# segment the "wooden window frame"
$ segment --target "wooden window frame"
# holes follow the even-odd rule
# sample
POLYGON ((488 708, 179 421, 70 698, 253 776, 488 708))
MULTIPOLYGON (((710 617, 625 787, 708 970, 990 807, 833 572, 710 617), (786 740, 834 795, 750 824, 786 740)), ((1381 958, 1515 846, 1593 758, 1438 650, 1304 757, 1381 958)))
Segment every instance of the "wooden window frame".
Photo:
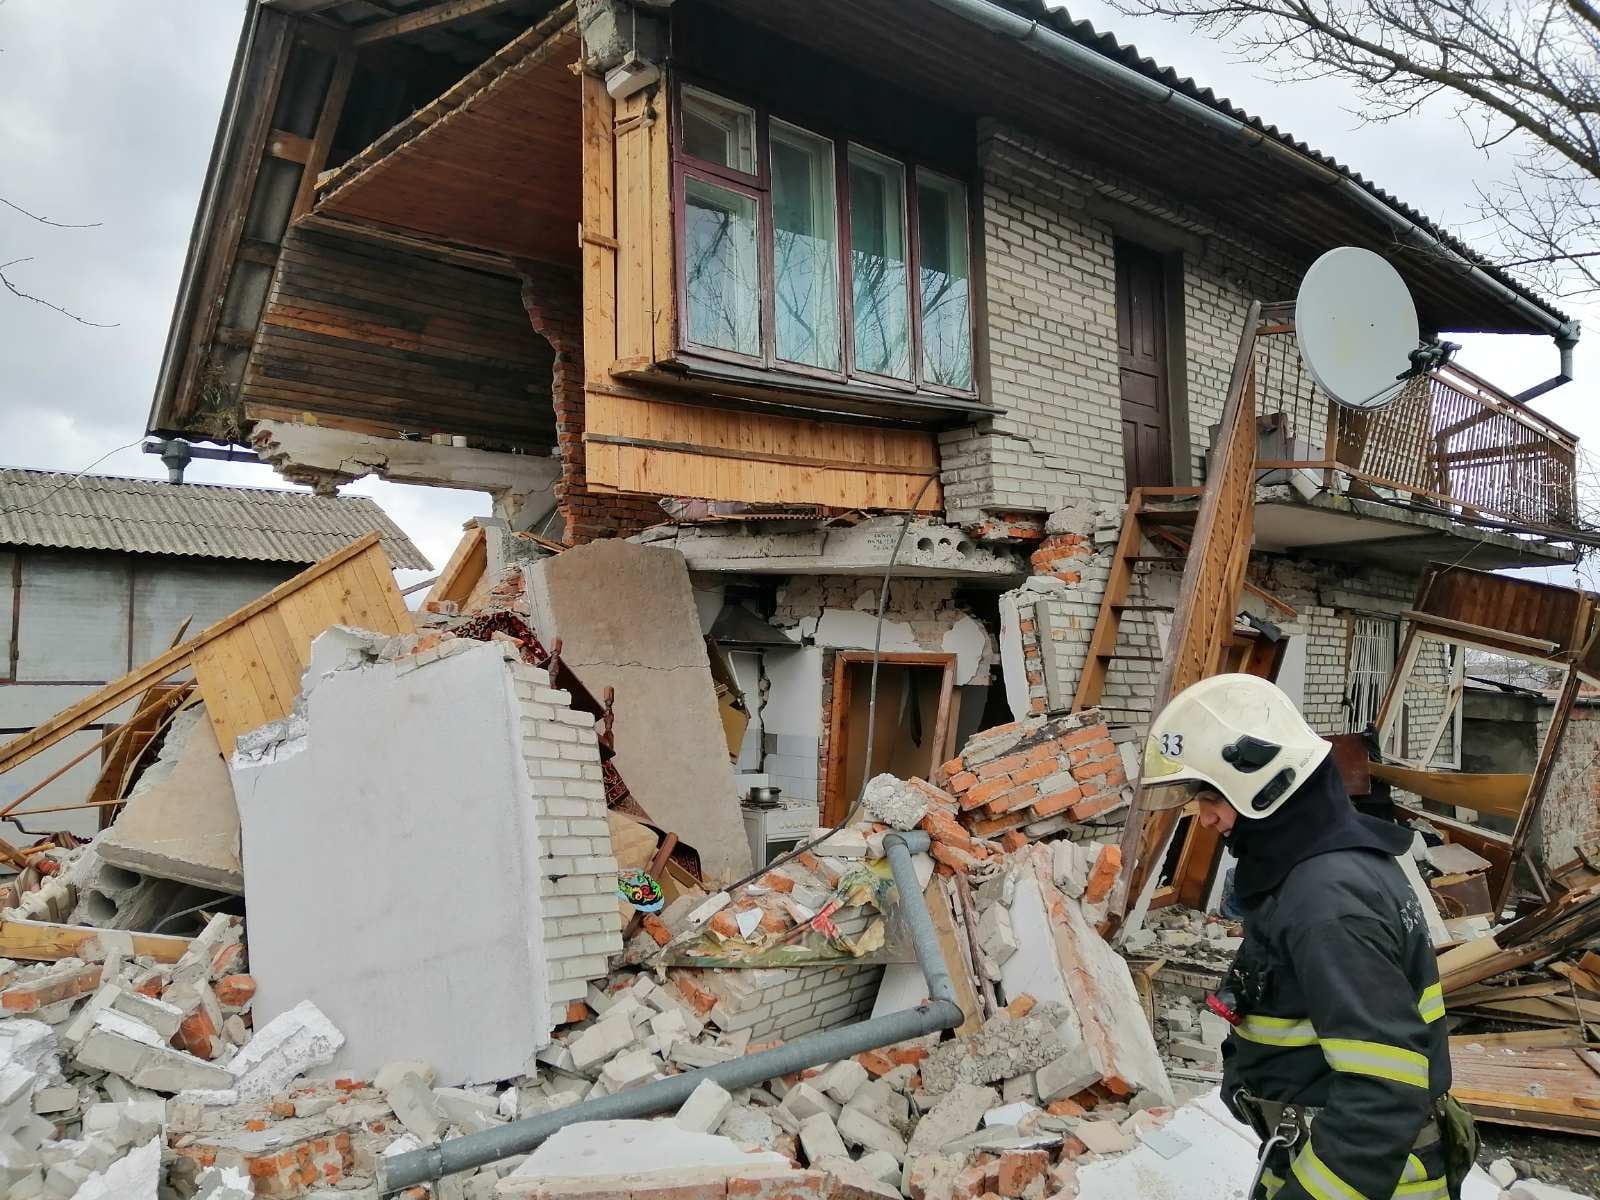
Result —
POLYGON ((855 137, 824 122, 796 119, 699 78, 674 79, 670 115, 670 145, 674 288, 679 314, 676 351, 687 359, 728 362, 783 376, 847 385, 863 384, 911 396, 933 395, 981 401, 977 280, 978 237, 972 175, 855 137), (775 241, 770 150, 771 124, 774 120, 829 143, 832 151, 839 324, 838 371, 777 358, 775 316, 775 241), (849 156, 852 146, 898 164, 906 174, 902 210, 905 223, 910 376, 909 380, 857 369, 855 360, 849 176, 849 156), (761 357, 690 343, 687 294, 685 180, 691 177, 757 200, 761 357), (923 316, 920 277, 921 259, 918 180, 923 171, 960 186, 965 210, 969 337, 972 383, 966 390, 927 380, 923 372, 923 316), (696 90, 755 112, 755 173, 744 172, 686 153, 683 129, 685 89, 696 90))

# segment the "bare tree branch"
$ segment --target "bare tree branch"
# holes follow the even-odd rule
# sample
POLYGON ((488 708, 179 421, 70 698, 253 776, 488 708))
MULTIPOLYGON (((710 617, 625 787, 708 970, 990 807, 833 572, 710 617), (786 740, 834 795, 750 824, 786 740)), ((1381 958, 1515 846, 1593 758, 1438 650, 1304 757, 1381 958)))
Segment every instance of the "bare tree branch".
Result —
POLYGON ((38 304, 61 314, 80 324, 97 328, 117 328, 117 323, 107 324, 91 321, 59 305, 23 291, 17 287, 5 273, 8 268, 33 261, 32 257, 23 257, 0 265, 0 284, 15 297, 38 304))
POLYGON ((0 196, 0 204, 17 212, 41 224, 64 229, 80 229, 97 228, 102 223, 98 222, 80 224, 59 222, 52 219, 35 214, 0 196))
POLYGON ((1479 218, 1499 254, 1536 286, 1567 296, 1600 292, 1600 273, 1585 263, 1600 254, 1600 9, 1587 0, 1111 0, 1120 11, 1184 21, 1231 43, 1239 56, 1283 80, 1337 77, 1359 85, 1361 119, 1378 123, 1409 115, 1430 104, 1449 99, 1475 147, 1486 150, 1509 142, 1517 147, 1516 176, 1480 194, 1479 218))

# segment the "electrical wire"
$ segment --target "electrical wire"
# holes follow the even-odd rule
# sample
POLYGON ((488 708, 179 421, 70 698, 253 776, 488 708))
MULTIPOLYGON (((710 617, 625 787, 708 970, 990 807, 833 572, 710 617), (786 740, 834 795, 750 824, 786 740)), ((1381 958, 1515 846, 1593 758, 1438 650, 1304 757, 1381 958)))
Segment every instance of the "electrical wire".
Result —
POLYGON ((918 507, 935 477, 930 475, 923 482, 907 511, 883 574, 875 623, 868 697, 867 732, 861 787, 852 805, 839 823, 752 872, 723 890, 731 897, 767 872, 782 866, 814 848, 853 822, 863 803, 867 786, 872 777, 872 766, 875 743, 879 672, 882 659, 882 635, 893 571, 918 507))
POLYGON ((61 491, 75 483, 86 473, 112 455, 139 445, 143 442, 143 435, 139 439, 108 451, 75 473, 71 477, 28 505, 4 509, 0 509, 0 517, 33 511, 61 491))

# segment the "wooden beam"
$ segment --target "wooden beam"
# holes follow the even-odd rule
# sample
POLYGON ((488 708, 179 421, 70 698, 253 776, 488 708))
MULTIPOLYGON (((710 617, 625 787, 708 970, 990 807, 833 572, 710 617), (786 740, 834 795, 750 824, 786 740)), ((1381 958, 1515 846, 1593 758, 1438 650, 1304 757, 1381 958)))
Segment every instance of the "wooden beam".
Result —
POLYGON ((372 532, 324 559, 188 640, 106 686, 28 732, 0 746, 0 774, 28 760, 120 706, 132 697, 189 665, 195 651, 312 582, 379 543, 379 535, 372 532))
POLYGON ((440 26, 466 17, 490 13, 510 6, 515 0, 452 0, 424 10, 395 17, 358 28, 353 35, 354 45, 361 46, 440 26))
POLYGON ((353 77, 356 61, 356 52, 353 46, 346 46, 337 56, 316 127, 308 151, 291 214, 292 221, 311 211, 315 201, 317 178, 325 165, 353 77))
MULTIPOLYGON (((86 944, 101 932, 98 928, 41 922, 0 920, 0 956, 27 961, 56 961, 71 957, 81 957, 86 944)), ((176 963, 188 949, 191 938, 134 932, 130 934, 135 956, 148 956, 163 964, 176 963)))
POLYGON ((266 145, 266 152, 269 156, 284 160, 303 164, 307 162, 311 151, 311 142, 308 138, 280 129, 273 129, 269 134, 266 145))
POLYGON ((1560 649, 1559 643, 1545 639, 1533 638, 1413 610, 1405 610, 1400 615, 1404 619, 1424 627, 1422 632, 1429 632, 1429 627, 1447 633, 1457 633, 1465 636, 1524 648, 1544 656, 1552 655, 1560 649))

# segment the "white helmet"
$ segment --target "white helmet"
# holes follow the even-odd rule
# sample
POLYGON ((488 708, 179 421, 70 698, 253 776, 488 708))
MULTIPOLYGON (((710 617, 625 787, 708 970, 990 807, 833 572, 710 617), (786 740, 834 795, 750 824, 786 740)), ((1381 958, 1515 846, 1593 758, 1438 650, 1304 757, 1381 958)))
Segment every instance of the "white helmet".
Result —
MULTIPOLYGON (((1152 723, 1146 745, 1141 783, 1150 788, 1181 784, 1202 785, 1215 790, 1244 818, 1261 819, 1274 813, 1330 753, 1331 745, 1309 727, 1293 703, 1274 683, 1248 674, 1221 674, 1195 683, 1170 701, 1152 723)), ((1156 808, 1175 807, 1188 797, 1181 791, 1168 803, 1157 803, 1156 808)))

